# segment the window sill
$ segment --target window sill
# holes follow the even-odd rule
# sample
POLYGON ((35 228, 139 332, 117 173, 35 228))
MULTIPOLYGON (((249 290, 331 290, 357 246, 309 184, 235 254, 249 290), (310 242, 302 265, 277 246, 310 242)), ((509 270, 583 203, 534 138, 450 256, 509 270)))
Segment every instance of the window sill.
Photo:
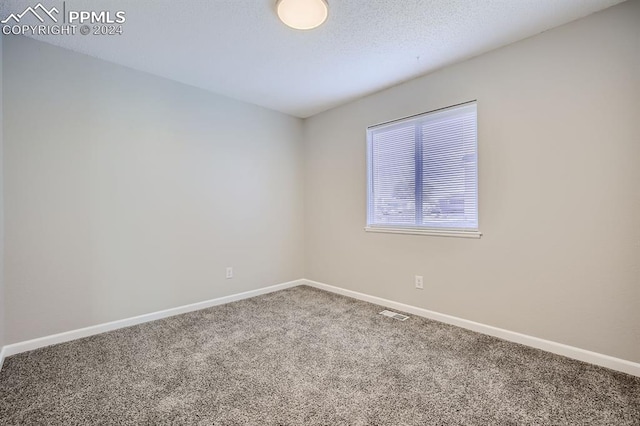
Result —
POLYGON ((372 227, 368 226, 364 228, 366 232, 388 233, 397 234, 425 235, 430 236, 452 237, 478 239, 483 235, 480 231, 469 231, 447 230, 426 229, 412 228, 402 228, 380 227, 372 227))

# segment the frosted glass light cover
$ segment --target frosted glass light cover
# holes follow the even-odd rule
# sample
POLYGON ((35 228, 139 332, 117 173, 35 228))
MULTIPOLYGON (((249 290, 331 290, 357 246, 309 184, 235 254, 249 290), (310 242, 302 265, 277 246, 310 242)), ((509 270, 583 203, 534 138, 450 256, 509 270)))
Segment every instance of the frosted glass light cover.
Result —
POLYGON ((276 5, 278 17, 288 26, 295 29, 304 30, 314 29, 324 23, 328 15, 328 3, 324 0, 278 0, 276 5))

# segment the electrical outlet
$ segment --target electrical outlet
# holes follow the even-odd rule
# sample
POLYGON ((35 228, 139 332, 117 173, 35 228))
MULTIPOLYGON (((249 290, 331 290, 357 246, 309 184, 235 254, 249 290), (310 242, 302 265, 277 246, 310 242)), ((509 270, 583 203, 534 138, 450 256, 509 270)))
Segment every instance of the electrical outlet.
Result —
POLYGON ((231 267, 227 267, 226 270, 226 279, 230 279, 233 278, 233 268, 231 267))
POLYGON ((415 279, 415 285, 416 289, 422 289, 424 288, 423 281, 423 276, 417 276, 416 274, 415 279))

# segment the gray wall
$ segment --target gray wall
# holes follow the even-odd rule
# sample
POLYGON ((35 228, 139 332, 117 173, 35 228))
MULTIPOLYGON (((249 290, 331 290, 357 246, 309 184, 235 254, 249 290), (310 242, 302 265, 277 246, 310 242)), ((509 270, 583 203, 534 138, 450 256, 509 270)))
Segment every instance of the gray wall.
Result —
POLYGON ((4 38, 5 104, 6 332, 7 344, 294 280, 303 277, 301 120, 25 38, 12 36, 4 38), (234 266, 235 279, 225 281, 225 266, 234 266))
POLYGON ((640 363, 640 166, 640 2, 627 2, 613 8, 368 97, 308 119, 305 124, 305 210, 306 278, 621 358, 640 363), (364 232, 366 205, 365 130, 366 126, 474 99, 478 100, 479 140, 480 228, 484 235, 481 240, 372 233, 364 232), (414 289, 413 275, 424 275, 425 290, 414 289))
POLYGON ((4 203, 3 196, 4 190, 3 179, 4 173, 3 150, 3 75, 3 37, 0 33, 0 350, 4 344, 5 338, 5 313, 4 290, 4 203))

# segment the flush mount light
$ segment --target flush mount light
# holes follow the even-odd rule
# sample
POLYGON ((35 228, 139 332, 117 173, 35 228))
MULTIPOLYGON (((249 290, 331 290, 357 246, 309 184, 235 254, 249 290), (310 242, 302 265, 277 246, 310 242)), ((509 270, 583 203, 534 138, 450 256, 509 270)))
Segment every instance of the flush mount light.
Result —
POLYGON ((277 0, 276 5, 277 14, 283 23, 292 28, 302 30, 307 30, 315 28, 324 23, 328 15, 328 3, 324 0, 277 0))

